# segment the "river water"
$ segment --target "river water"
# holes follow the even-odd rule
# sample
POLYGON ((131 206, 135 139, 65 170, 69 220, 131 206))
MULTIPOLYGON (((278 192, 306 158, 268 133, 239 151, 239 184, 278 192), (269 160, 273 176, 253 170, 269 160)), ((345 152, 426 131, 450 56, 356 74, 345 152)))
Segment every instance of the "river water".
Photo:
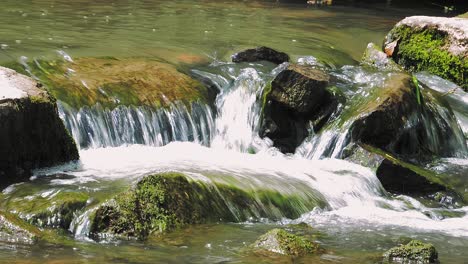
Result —
MULTIPOLYGON (((320 8, 264 2, 218 1, 60 1, 44 0, 20 2, 7 0, 2 3, 0 41, 0 62, 22 61, 28 64, 37 59, 73 58, 87 56, 158 57, 176 65, 190 65, 191 74, 210 79, 220 91, 214 109, 202 104, 193 105, 190 109, 175 102, 167 109, 153 109, 135 106, 121 107, 110 110, 99 106, 74 109, 59 101, 59 109, 63 121, 81 148, 79 162, 37 171, 31 182, 11 186, 3 191, 3 200, 28 199, 35 196, 50 197, 67 190, 81 190, 94 198, 91 204, 103 202, 147 174, 166 171, 184 172, 191 178, 209 182, 230 183, 249 190, 264 188, 311 197, 322 205, 296 219, 283 219, 276 221, 261 219, 240 223, 195 226, 143 242, 110 240, 98 243, 87 238, 90 210, 77 214, 62 245, 40 243, 33 246, 0 243, 0 262, 11 263, 228 263, 376 263, 377 256, 406 237, 415 238, 433 243, 437 247, 442 263, 466 263, 468 242, 468 207, 431 208, 417 200, 406 196, 392 196, 385 191, 372 170, 338 159, 346 143, 346 130, 331 129, 326 133, 308 138, 293 155, 284 155, 271 147, 271 142, 258 136, 260 108, 259 98, 264 87, 282 68, 267 63, 234 65, 228 62, 231 53, 246 47, 266 45, 289 53, 294 61, 327 69, 348 96, 366 96, 366 90, 379 85, 387 76, 381 73, 370 72, 357 65, 367 42, 380 43, 390 28, 404 16, 423 13, 430 14, 435 11, 330 6, 320 8), (293 260, 287 257, 263 258, 249 254, 243 249, 270 228, 302 222, 314 227, 309 231, 330 253, 293 260)), ((451 157, 442 157, 429 167, 463 177, 468 175, 466 149, 461 149, 451 157)), ((456 92, 449 95, 460 127, 461 141, 466 134, 468 116, 466 94, 456 92)), ((434 76, 422 74, 417 77, 435 90, 450 91, 452 85, 434 76)))

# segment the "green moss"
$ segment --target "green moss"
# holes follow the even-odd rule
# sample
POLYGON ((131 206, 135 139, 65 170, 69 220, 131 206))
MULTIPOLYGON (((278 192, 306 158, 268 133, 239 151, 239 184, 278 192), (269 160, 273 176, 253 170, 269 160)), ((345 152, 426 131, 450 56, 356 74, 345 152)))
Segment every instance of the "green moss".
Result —
POLYGON ((42 227, 59 227, 64 229, 68 229, 77 212, 83 209, 86 205, 89 196, 83 193, 75 192, 60 192, 50 197, 34 196, 27 198, 13 198, 5 203, 3 207, 7 210, 13 212, 30 223, 42 227))
POLYGON ((456 56, 447 51, 444 47, 448 45, 447 40, 448 36, 444 33, 431 28, 426 28, 419 30, 404 25, 393 29, 390 33, 394 39, 399 39, 398 46, 398 52, 395 52, 393 56, 398 63, 402 65, 407 69, 413 71, 426 71, 452 81, 460 85, 467 91, 468 89, 468 76, 466 76, 468 69, 468 61, 462 57, 456 56))
POLYGON ((310 241, 302 236, 291 234, 282 229, 274 229, 263 235, 254 243, 253 247, 259 249, 265 250, 284 255, 299 256, 303 256, 309 254, 317 253, 320 248, 318 244, 310 241))
POLYGON ((402 263, 436 263, 438 256, 438 254, 435 248, 432 244, 426 243, 416 240, 411 240, 408 244, 393 248, 387 251, 384 255, 384 263, 395 263, 392 261, 397 260, 402 263))
POLYGON ((250 193, 235 187, 223 184, 209 184, 198 181, 189 181, 185 175, 178 173, 162 173, 164 174, 151 175, 144 178, 133 188, 117 196, 106 204, 98 208, 93 218, 91 232, 95 234, 105 232, 144 239, 150 234, 163 232, 183 227, 190 224, 245 221, 250 217, 268 217, 274 219, 279 219, 284 216, 289 217, 297 217, 301 214, 310 210, 318 204, 314 200, 292 195, 284 195, 274 191, 264 190, 250 193))

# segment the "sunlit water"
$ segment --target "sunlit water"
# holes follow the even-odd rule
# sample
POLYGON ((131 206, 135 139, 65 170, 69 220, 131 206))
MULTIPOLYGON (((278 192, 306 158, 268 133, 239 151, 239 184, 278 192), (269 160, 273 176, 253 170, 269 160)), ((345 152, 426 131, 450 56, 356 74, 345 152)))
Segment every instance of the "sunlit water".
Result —
MULTIPOLYGON (((319 135, 310 135, 293 155, 283 155, 273 148, 271 141, 259 137, 260 98, 264 87, 284 66, 265 64, 229 64, 229 55, 242 48, 260 45, 270 46, 289 53, 294 61, 324 68, 331 73, 333 82, 350 97, 354 95, 366 96, 367 89, 381 85, 386 74, 367 71, 356 65, 367 42, 381 43, 383 37, 399 18, 419 11, 364 9, 338 7, 308 8, 304 5, 282 5, 262 2, 210 1, 36 1, 20 3, 8 0, 1 3, 0 62, 5 63, 15 60, 30 62, 38 58, 71 58, 86 56, 159 57, 177 65, 191 65, 190 74, 210 79, 220 91, 214 109, 202 104, 189 108, 176 102, 169 109, 151 109, 143 107, 119 107, 113 110, 103 109, 99 106, 74 109, 59 102, 61 117, 80 147, 80 162, 38 171, 31 182, 11 186, 3 191, 4 197, 50 196, 64 190, 81 190, 93 196, 95 205, 106 200, 147 174, 165 171, 181 171, 194 179, 209 182, 230 183, 249 190, 264 188, 312 197, 323 205, 295 219, 197 226, 171 233, 163 238, 153 238, 146 242, 128 241, 107 241, 96 243, 87 238, 88 219, 91 209, 78 215, 70 228, 69 241, 62 246, 42 244, 32 246, 0 244, 0 262, 30 261, 34 262, 55 261, 62 263, 145 263, 158 261, 168 263, 214 263, 239 262, 252 263, 291 262, 290 258, 264 259, 244 253, 245 247, 268 229, 293 223, 305 222, 316 228, 310 234, 321 233, 318 239, 324 246, 336 252, 331 255, 304 258, 303 263, 375 263, 374 256, 397 244, 399 237, 411 237, 426 240, 436 245, 444 263, 463 263, 468 257, 468 207, 449 209, 458 216, 446 219, 443 208, 429 208, 413 198, 387 194, 374 174, 370 169, 338 159, 347 143, 347 125, 332 127, 319 135), (210 66, 199 66, 200 62, 210 66)), ((450 84, 433 76, 421 74, 417 77, 428 86, 443 93, 450 91, 446 96, 452 106, 462 131, 466 136, 468 127, 466 94, 460 93, 450 84)), ((448 172, 460 178, 467 175, 467 160, 459 157, 443 159, 427 166, 434 170, 448 172)))

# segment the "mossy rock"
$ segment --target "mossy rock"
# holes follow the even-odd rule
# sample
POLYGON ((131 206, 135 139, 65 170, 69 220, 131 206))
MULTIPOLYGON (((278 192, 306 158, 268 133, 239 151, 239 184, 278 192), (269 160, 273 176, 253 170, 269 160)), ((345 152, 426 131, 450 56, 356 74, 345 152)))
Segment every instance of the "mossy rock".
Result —
POLYGON ((273 191, 266 190, 253 192, 249 192, 224 184, 209 184, 204 182, 189 180, 185 175, 178 173, 163 173, 145 177, 132 188, 99 207, 92 217, 91 233, 97 236, 103 233, 108 233, 124 237, 132 237, 144 239, 151 234, 155 234, 180 228, 190 224, 197 224, 223 222, 237 222, 244 221, 252 217, 257 218, 266 217, 277 220, 283 217, 294 218, 320 204, 312 199, 299 196, 283 194, 273 191))
MULTIPOLYGON (((39 78, 47 88, 49 92, 59 100, 75 108, 99 104, 104 107, 111 109, 119 105, 126 105, 160 107, 167 107, 172 103, 178 101, 190 106, 191 102, 198 101, 208 103, 213 102, 216 94, 212 87, 207 87, 198 81, 181 72, 175 67, 169 64, 155 59, 137 58, 126 58, 120 59, 111 57, 89 58, 78 58, 73 61, 58 60, 52 61, 36 60, 34 64, 29 65, 31 73, 39 78)), ((6 66, 19 69, 23 66, 14 63, 6 66)))
POLYGON ((16 214, 18 216, 31 224, 41 227, 60 228, 68 230, 72 221, 77 215, 81 211, 86 207, 89 196, 86 194, 78 192, 59 191, 58 193, 51 194, 50 196, 34 195, 29 197, 13 198, 4 202, 3 207, 4 209, 16 214))
POLYGON ((14 215, 9 213, 0 211, 0 242, 30 244, 36 243, 40 235, 40 231, 35 227, 29 224, 18 218, 14 215))
POLYGON ((461 14, 458 16, 456 17, 460 18, 463 18, 468 19, 468 12, 467 12, 463 14, 461 14))
POLYGON ((432 244, 426 243, 416 240, 411 240, 408 244, 397 247, 392 248, 385 253, 384 254, 384 259, 383 263, 399 263, 403 264, 407 263, 416 264, 430 264, 439 263, 438 258, 438 254, 435 248, 432 244))
POLYGON ((451 81, 461 86, 466 91, 468 91, 468 51, 467 47, 468 35, 468 20, 461 18, 452 18, 432 17, 416 16, 406 18, 398 23, 388 34, 384 46, 395 61, 406 69, 414 72, 426 71, 451 81))
POLYGON ((303 256, 309 254, 319 253, 321 250, 319 244, 311 241, 301 236, 295 235, 288 232, 282 229, 274 229, 259 237, 259 238, 251 247, 255 250, 265 251, 270 252, 277 254, 292 256, 303 256))

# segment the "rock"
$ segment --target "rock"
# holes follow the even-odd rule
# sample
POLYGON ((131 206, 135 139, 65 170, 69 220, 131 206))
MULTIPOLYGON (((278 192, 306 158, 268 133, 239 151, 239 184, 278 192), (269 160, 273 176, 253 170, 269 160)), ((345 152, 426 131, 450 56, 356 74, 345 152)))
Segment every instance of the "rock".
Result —
POLYGON ((73 219, 86 207, 89 196, 83 193, 75 192, 55 191, 57 192, 43 193, 22 197, 17 197, 10 199, 5 202, 3 208, 17 215, 22 219, 29 223, 39 227, 60 228, 68 230, 73 219))
POLYGON ((29 178, 32 169, 57 165, 78 159, 79 155, 75 144, 59 117, 55 100, 35 81, 12 70, 0 67, 0 187, 13 183, 26 180, 29 178))
POLYGON ((407 263, 418 264, 430 264, 439 263, 438 258, 438 254, 435 248, 432 244, 426 243, 416 240, 411 240, 408 244, 397 247, 392 248, 385 253, 384 254, 384 263, 399 263, 403 264, 407 263))
POLYGON ((256 250, 261 250, 279 254, 283 255, 296 256, 303 256, 309 254, 313 254, 319 252, 320 248, 318 244, 310 241, 303 237, 291 234, 282 229, 273 229, 268 232, 260 237, 251 247, 256 250))
POLYGON ((468 19, 462 18, 428 17, 429 16, 415 16, 408 17, 399 22, 388 34, 383 48, 392 43, 397 42, 392 57, 395 61, 406 69, 412 71, 427 71, 446 79, 455 82, 466 90, 468 90, 468 80, 467 76, 468 68, 468 19))
POLYGON ((313 127, 315 132, 319 131, 338 107, 339 101, 332 90, 327 89, 329 77, 324 71, 308 66, 290 64, 288 68, 278 74, 269 87, 265 88, 264 95, 262 125, 260 133, 262 137, 268 137, 273 140, 275 147, 286 153, 293 152, 296 148, 304 139, 308 135, 307 128, 308 123, 312 121, 313 127))
POLYGON ((280 219, 281 217, 296 218, 318 204, 311 198, 304 198, 292 195, 284 195, 274 191, 263 190, 252 193, 224 184, 210 184, 200 181, 189 180, 185 175, 178 173, 164 173, 144 177, 135 187, 130 189, 126 192, 118 195, 98 208, 92 218, 91 232, 93 237, 99 238, 100 234, 106 233, 126 237, 135 237, 144 240, 148 235, 172 230, 193 224, 224 222, 238 222, 253 218, 263 217, 273 219, 280 219))
POLYGON ((285 53, 277 51, 267 47, 261 46, 263 47, 259 47, 252 49, 248 49, 237 53, 232 56, 232 61, 237 63, 242 62, 247 62, 268 61, 276 64, 280 64, 289 61, 289 56, 285 53))
POLYGON ((461 14, 457 17, 462 18, 468 19, 468 12, 467 12, 463 14, 461 14))
MULTIPOLYGON (((176 67, 160 61, 142 58, 129 58, 121 59, 110 57, 102 58, 78 58, 73 61, 50 61, 38 60, 36 64, 30 65, 32 73, 37 76, 57 99, 77 109, 86 106, 92 106, 99 104, 105 108, 112 109, 120 105, 131 106, 168 107, 171 103, 180 102, 190 105, 191 102, 198 101, 204 103, 214 103, 217 91, 204 85, 191 77, 179 71, 176 67)), ((21 69, 18 65, 11 65, 21 69)))
POLYGON ((402 68, 397 64, 383 52, 382 52, 378 46, 373 43, 369 43, 365 51, 361 60, 361 64, 367 66, 375 68, 382 71, 402 71, 402 68))
POLYGON ((375 90, 360 103, 343 115, 358 116, 353 122, 350 128, 352 142, 362 143, 376 147, 407 160, 418 160, 429 159, 433 156, 457 156, 466 152, 467 148, 460 128, 449 106, 435 97, 420 85, 416 86, 414 78, 402 73, 393 73, 386 79, 382 88, 375 90))
POLYGON ((39 236, 39 230, 31 226, 26 223, 22 222, 22 220, 15 217, 14 215, 0 211, 0 242, 13 243, 18 244, 16 243, 25 244, 34 244, 38 240, 39 236))

